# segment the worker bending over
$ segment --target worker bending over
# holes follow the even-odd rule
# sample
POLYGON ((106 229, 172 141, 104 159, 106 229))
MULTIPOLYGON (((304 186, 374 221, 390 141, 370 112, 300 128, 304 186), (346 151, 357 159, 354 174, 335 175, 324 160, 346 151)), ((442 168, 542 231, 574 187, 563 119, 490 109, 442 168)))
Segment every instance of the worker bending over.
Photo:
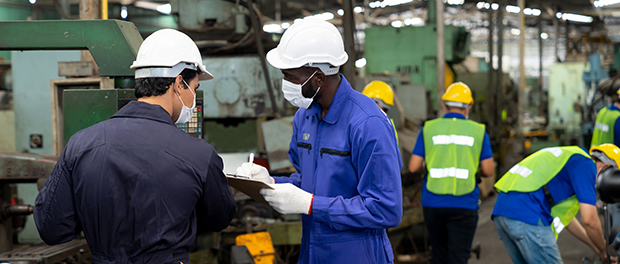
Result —
POLYGON ((556 243, 557 235, 565 228, 583 242, 589 246, 601 257, 605 258, 606 249, 600 222, 595 204, 596 200, 595 182, 598 174, 604 173, 608 167, 616 167, 620 159, 620 149, 611 143, 590 148, 590 155, 579 147, 573 146, 545 148, 534 153, 511 168, 495 185, 499 193, 492 216, 499 236, 514 263, 563 263, 556 243), (574 217, 580 210, 583 227, 574 217))
POLYGON ((270 183, 275 190, 262 189, 261 193, 274 209, 283 214, 302 214, 303 231, 299 263, 393 263, 394 257, 387 233, 387 229, 398 225, 402 219, 401 159, 390 121, 371 99, 354 90, 344 76, 337 71, 348 59, 340 32, 333 24, 320 20, 308 18, 294 23, 283 35, 278 46, 267 54, 267 59, 272 66, 281 69, 284 76, 282 87, 285 98, 292 104, 300 108, 295 115, 293 122, 293 133, 288 154, 291 162, 297 171, 289 177, 271 177, 264 167, 246 163, 237 169, 237 173, 270 183))
POLYGON ((471 247, 478 220, 479 187, 475 178, 480 164, 482 176, 491 176, 494 172, 493 155, 488 135, 485 131, 485 126, 476 122, 467 119, 470 110, 474 102, 471 91, 467 85, 460 81, 449 86, 442 98, 443 106, 447 113, 443 117, 426 122, 420 132, 409 163, 409 172, 422 172, 424 160, 429 173, 425 179, 422 189, 422 204, 425 223, 428 230, 432 256, 431 263, 448 263, 453 264, 466 263, 470 255, 471 247))
POLYGON ((236 206, 223 172, 222 160, 211 145, 184 132, 174 125, 189 122, 196 104, 196 92, 200 80, 214 79, 202 63, 201 53, 190 37, 176 30, 162 29, 145 39, 131 68, 135 70, 135 95, 138 99, 127 104, 108 120, 79 131, 71 137, 58 161, 35 200, 34 219, 41 238, 50 245, 68 242, 83 231, 92 254, 92 263, 189 263, 189 256, 199 225, 206 230, 219 231, 227 227, 236 211, 236 206))

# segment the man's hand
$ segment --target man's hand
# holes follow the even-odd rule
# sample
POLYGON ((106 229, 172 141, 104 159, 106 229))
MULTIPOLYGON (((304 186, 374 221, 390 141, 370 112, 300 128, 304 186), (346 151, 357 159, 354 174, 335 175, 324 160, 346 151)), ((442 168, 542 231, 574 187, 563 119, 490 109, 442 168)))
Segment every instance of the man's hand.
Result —
POLYGON ((236 169, 238 175, 244 176, 248 176, 252 179, 262 181, 268 184, 274 184, 275 180, 269 175, 269 173, 265 167, 255 164, 247 162, 246 162, 236 169))
POLYGON ((276 189, 270 189, 264 188, 260 190, 260 193, 271 206, 277 211, 282 214, 310 214, 313 200, 313 194, 307 192, 289 183, 282 184, 272 184, 271 186, 276 189))

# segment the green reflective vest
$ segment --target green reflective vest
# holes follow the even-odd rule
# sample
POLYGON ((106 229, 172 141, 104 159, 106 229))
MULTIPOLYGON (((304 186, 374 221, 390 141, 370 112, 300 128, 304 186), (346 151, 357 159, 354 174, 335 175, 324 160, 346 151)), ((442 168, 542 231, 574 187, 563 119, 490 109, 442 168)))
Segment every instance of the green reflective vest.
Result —
POLYGON ((485 132, 485 126, 470 120, 453 118, 440 118, 425 122, 423 133, 425 152, 425 158, 429 172, 429 176, 427 182, 427 189, 434 194, 459 196, 469 194, 475 189, 476 181, 475 176, 478 168, 485 132))
MULTIPOLYGON (((582 155, 589 158, 591 157, 579 147, 570 146, 568 147, 558 147, 546 148, 536 152, 515 165, 495 184, 495 188, 499 191, 506 193, 510 191, 527 192, 532 192, 540 189, 544 186, 560 172, 572 155, 582 155)), ((557 237, 564 227, 569 224, 576 214, 579 209, 579 203, 574 195, 560 202, 551 208, 550 214, 554 218, 551 227, 557 237)))
POLYGON ((592 141, 591 142, 591 146, 597 146, 606 143, 614 144, 614 129, 616 120, 620 117, 620 111, 614 110, 610 110, 607 106, 599 111, 596 117, 595 127, 593 133, 592 141))

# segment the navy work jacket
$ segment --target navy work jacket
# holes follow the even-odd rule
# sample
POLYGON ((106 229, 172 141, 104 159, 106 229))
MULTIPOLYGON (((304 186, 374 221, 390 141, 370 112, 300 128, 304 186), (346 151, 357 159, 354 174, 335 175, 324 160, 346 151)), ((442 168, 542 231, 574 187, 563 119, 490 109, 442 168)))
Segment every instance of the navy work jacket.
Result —
POLYGON ((226 228, 232 219, 236 206, 223 172, 223 162, 212 146, 203 140, 192 137, 175 126, 169 114, 161 106, 135 101, 122 108, 110 119, 80 131, 71 137, 56 165, 37 197, 35 203, 34 218, 41 237, 47 244, 57 244, 71 241, 77 233, 83 231, 92 253, 92 263, 189 263, 189 251, 195 239, 198 224, 206 230, 217 231, 226 228))
POLYGON ((381 110, 372 99, 352 89, 345 77, 340 75, 342 79, 324 119, 320 120, 321 108, 317 102, 308 109, 299 109, 294 118, 293 125, 293 134, 290 145, 289 157, 297 172, 288 177, 274 177, 277 183, 291 183, 314 195, 311 214, 302 216, 303 232, 299 263, 344 263, 371 264, 392 263, 394 258, 386 230, 399 225, 403 213, 401 179, 402 162, 393 127, 389 119, 381 110))

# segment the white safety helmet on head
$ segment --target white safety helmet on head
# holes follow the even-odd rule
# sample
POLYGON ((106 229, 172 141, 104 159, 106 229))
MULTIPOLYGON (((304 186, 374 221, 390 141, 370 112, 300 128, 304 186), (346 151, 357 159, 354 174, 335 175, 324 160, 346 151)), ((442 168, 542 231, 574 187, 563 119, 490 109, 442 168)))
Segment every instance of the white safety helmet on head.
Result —
POLYGON ((185 69, 192 69, 200 72, 199 76, 199 80, 208 80, 213 79, 213 75, 207 71, 202 62, 202 58, 197 46, 189 36, 179 31, 172 29, 162 29, 153 33, 144 40, 139 49, 137 57, 130 68, 136 71, 135 74, 135 79, 155 77, 175 78, 185 69))
POLYGON ((336 27, 331 23, 315 18, 306 18, 296 22, 284 32, 278 46, 267 53, 266 57, 270 64, 275 67, 281 69, 293 69, 305 66, 319 68, 325 75, 333 75, 338 73, 339 67, 347 61, 348 56, 345 51, 342 36, 336 27))

